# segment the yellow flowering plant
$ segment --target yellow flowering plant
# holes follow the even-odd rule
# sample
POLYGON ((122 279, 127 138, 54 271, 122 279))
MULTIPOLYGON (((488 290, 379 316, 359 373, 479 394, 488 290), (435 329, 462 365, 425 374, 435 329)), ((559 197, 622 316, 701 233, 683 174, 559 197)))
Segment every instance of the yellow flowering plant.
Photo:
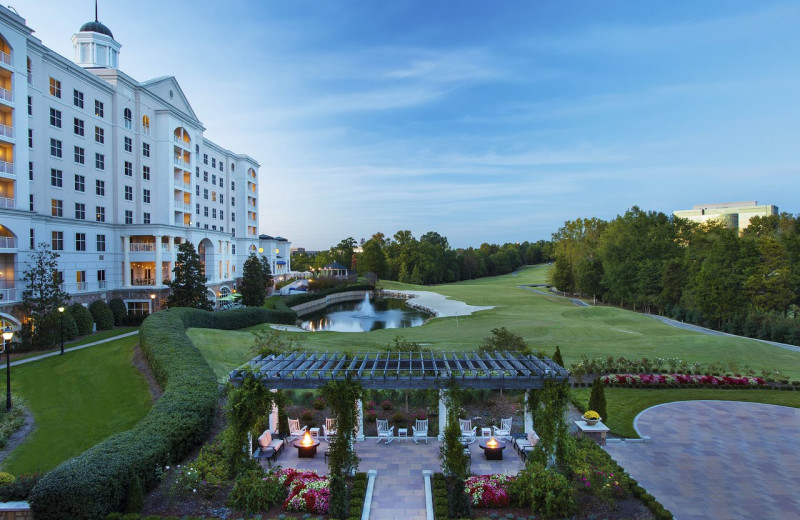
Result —
POLYGON ((600 416, 596 411, 590 410, 584 413, 584 419, 593 420, 600 420, 600 416))

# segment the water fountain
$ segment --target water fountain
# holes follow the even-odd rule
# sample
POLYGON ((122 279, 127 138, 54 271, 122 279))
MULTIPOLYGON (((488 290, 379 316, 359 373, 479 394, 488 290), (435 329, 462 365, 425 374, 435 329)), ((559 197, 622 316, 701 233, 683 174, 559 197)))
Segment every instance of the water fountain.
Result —
POLYGON ((354 314, 353 317, 360 318, 375 318, 375 311, 370 301, 369 294, 368 292, 365 292, 364 301, 358 306, 358 314, 354 314))
POLYGON ((314 331, 365 332, 378 329, 414 327, 424 324, 427 318, 425 313, 406 306, 403 300, 384 298, 371 299, 369 293, 365 293, 363 300, 359 301, 345 302, 330 305, 325 309, 306 316, 302 324, 303 329, 314 331))

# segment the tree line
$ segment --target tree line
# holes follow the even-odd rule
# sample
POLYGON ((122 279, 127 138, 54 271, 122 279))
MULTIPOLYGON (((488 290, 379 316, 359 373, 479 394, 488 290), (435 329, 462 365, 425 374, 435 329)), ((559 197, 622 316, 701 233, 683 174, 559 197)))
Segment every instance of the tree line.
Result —
POLYGON ((800 345, 800 217, 787 214, 753 217, 742 233, 714 221, 700 224, 658 212, 648 212, 634 207, 610 221, 593 218, 581 218, 566 222, 553 236, 553 254, 555 258, 550 281, 558 290, 645 312, 654 312, 727 332, 800 345))
POLYGON ((359 244, 355 239, 349 237, 327 251, 320 252, 314 256, 299 254, 292 257, 292 270, 303 271, 313 268, 317 269, 336 261, 362 276, 372 275, 376 278, 423 285, 454 282, 488 276, 507 274, 524 265, 547 262, 552 259, 552 246, 549 241, 497 244, 484 243, 479 248, 454 249, 450 246, 447 238, 434 231, 427 232, 417 239, 410 230, 399 230, 391 238, 378 231, 368 240, 361 239, 361 252, 356 252, 359 244))

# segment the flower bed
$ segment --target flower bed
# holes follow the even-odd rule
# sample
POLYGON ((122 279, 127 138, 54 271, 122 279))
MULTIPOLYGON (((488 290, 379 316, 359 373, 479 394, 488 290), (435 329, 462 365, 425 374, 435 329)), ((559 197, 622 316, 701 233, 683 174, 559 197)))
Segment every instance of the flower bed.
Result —
POLYGON ((504 474, 494 474, 470 477, 465 482, 465 491, 469 495, 473 507, 494 508, 508 507, 510 503, 510 497, 508 493, 507 487, 515 478, 504 474))
POLYGON ((723 385, 740 386, 748 386, 753 387, 766 385, 766 381, 762 378, 746 376, 718 376, 696 375, 674 374, 612 374, 601 377, 603 384, 639 384, 652 386, 667 385, 680 385, 699 384, 717 386, 723 385))
POLYGON ((307 512, 318 514, 327 514, 330 502, 330 479, 319 475, 313 471, 299 471, 293 468, 288 468, 277 471, 279 482, 287 488, 288 496, 282 505, 286 511, 307 512))

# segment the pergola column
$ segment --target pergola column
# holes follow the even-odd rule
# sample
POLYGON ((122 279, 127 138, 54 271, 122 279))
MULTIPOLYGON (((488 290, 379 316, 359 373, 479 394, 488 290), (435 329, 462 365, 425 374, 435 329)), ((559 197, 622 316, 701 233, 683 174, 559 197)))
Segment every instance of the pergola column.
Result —
POLYGON ((356 402, 357 414, 356 439, 358 441, 365 441, 363 418, 363 400, 359 398, 356 402))
MULTIPOLYGON (((273 401, 272 407, 271 411, 269 415, 269 428, 270 432, 275 433, 279 430, 278 419, 278 409, 277 404, 273 401)), ((271 389, 271 392, 275 393, 278 391, 275 389, 271 389)))
POLYGON ((122 237, 123 239, 123 286, 128 288, 131 284, 130 263, 129 252, 130 254, 130 236, 126 235, 122 237))
POLYGON ((174 278, 173 270, 175 266, 176 252, 176 244, 174 236, 168 236, 169 250, 169 268, 168 279, 172 281, 174 278))
POLYGON ((533 418, 531 411, 528 404, 528 392, 526 389, 524 396, 524 430, 526 434, 534 431, 533 418))
POLYGON ((163 235, 155 235, 155 267, 154 271, 155 276, 154 285, 158 287, 162 287, 163 277, 162 250, 161 242, 163 235))
POLYGON ((441 443, 444 439, 444 431, 447 425, 447 409, 444 397, 445 390, 441 389, 439 391, 439 401, 438 406, 439 414, 438 418, 439 426, 439 432, 438 439, 441 443))

